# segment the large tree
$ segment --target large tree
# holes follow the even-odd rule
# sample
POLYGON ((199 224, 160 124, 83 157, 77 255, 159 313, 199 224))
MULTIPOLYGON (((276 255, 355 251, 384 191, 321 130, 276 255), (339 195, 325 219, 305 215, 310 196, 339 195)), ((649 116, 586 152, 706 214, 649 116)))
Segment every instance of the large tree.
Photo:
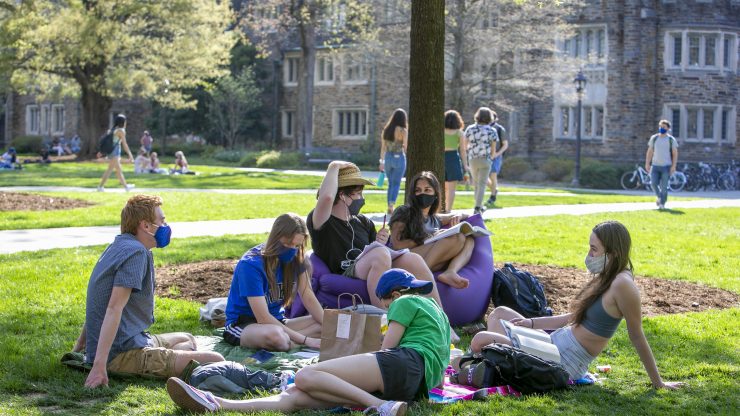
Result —
MULTIPOLYGON (((410 83, 409 94, 409 121, 408 158, 406 177, 410 178, 420 171, 433 171, 438 178, 444 178, 444 124, 443 120, 444 104, 444 70, 445 4, 444 0, 413 0, 411 8, 411 20, 409 74, 410 83)), ((412 187, 406 186, 406 194, 413 191, 412 187)), ((444 196, 439 197, 444 201, 444 196)))
POLYGON ((369 2, 358 0, 255 0, 246 2, 242 10, 241 19, 249 37, 261 47, 264 55, 272 55, 280 58, 285 50, 297 46, 300 50, 300 68, 297 87, 296 136, 296 148, 312 148, 313 136, 313 95, 317 46, 334 48, 373 36, 372 15, 369 2))
POLYGON ((30 0, 21 2, 3 1, 3 7, 9 10, 9 16, 0 27, 0 50, 11 53, 0 54, 0 69, 12 65, 11 83, 18 92, 41 95, 57 95, 78 94, 81 102, 83 154, 92 155, 95 151, 97 138, 108 126, 112 100, 118 98, 138 98, 151 99, 170 108, 181 108, 195 105, 193 100, 183 92, 227 73, 229 54, 238 36, 229 30, 233 24, 233 15, 228 2, 209 0, 67 0, 53 1, 30 0))
POLYGON ((233 149, 239 137, 243 136, 247 128, 251 127, 255 120, 249 117, 250 112, 257 109, 261 106, 260 95, 261 91, 256 82, 252 67, 245 67, 241 73, 234 76, 230 75, 224 77, 219 80, 211 91, 211 97, 208 105, 211 122, 223 140, 226 147, 233 149))

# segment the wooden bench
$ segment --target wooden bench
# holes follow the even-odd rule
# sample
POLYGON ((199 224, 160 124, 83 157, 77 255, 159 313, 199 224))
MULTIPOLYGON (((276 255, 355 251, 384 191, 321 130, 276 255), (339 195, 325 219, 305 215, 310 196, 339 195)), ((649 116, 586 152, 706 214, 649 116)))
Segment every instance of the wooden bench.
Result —
POLYGON ((347 160, 349 154, 341 149, 325 147, 313 147, 315 148, 306 149, 305 154, 306 163, 311 164, 327 164, 334 160, 347 160))

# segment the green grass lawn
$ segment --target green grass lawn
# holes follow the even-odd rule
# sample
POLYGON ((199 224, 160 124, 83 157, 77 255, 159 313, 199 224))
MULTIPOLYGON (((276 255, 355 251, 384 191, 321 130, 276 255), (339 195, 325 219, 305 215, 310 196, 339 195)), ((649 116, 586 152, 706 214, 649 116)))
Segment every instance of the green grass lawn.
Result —
MULTIPOLYGON (((134 175, 132 164, 124 163, 123 169, 127 182, 134 183, 139 187, 156 188, 199 188, 212 189, 216 188, 237 189, 301 189, 318 188, 322 178, 318 176, 288 175, 277 173, 247 172, 228 167, 193 165, 190 169, 200 174, 196 175, 134 175)), ((1 172, 0 177, 0 186, 70 186, 94 188, 98 186, 101 177, 107 167, 105 163, 87 162, 76 162, 72 163, 53 163, 47 166, 36 164, 27 165, 23 171, 1 172)), ((105 187, 121 187, 116 177, 112 175, 105 187)))
MULTIPOLYGON (((314 193, 286 193, 277 195, 231 194, 204 192, 153 192, 162 196, 166 215, 169 222, 248 219, 276 217, 288 210, 305 216, 314 207, 316 199, 314 193)), ((108 225, 114 225, 120 223, 120 212, 130 195, 122 193, 51 192, 41 194, 53 197, 60 195, 92 202, 95 206, 57 211, 0 211, 0 230, 108 225)), ((503 195, 499 197, 496 208, 540 205, 633 202, 652 202, 654 197, 608 194, 593 194, 582 193, 571 196, 525 195, 503 195)), ((386 195, 382 193, 365 193, 366 203, 362 212, 370 213, 384 212, 386 208, 386 195)), ((472 195, 460 195, 456 198, 455 207, 472 209, 474 203, 472 195)))
MULTIPOLYGON (((0 281, 0 353, 4 358, 0 365, 0 414, 36 415, 41 414, 181 414, 167 396, 162 381, 112 379, 109 388, 93 390, 83 388, 85 374, 64 368, 59 363, 60 355, 71 348, 84 320, 85 291, 90 272, 104 246, 0 255, 3 277, 0 281)), ((443 407, 417 405, 411 408, 411 414, 475 415, 588 414, 696 415, 736 413, 740 393, 740 307, 728 310, 644 318, 644 328, 664 379, 688 382, 686 389, 673 392, 653 391, 622 323, 610 344, 594 364, 612 364, 612 370, 604 384, 520 399, 493 397, 481 402, 469 402, 443 407)), ((488 225, 496 234, 493 239, 497 260, 551 264, 583 268, 590 228, 605 218, 618 219, 627 225, 633 236, 635 266, 640 275, 689 280, 740 292, 740 266, 739 209, 685 210, 682 215, 652 212, 589 215, 581 217, 563 216, 489 221, 488 225)), ((265 235, 175 239, 167 249, 154 251, 157 266, 210 259, 237 258, 248 248, 264 239, 265 235)), ((156 319, 152 332, 187 331, 197 334, 209 334, 211 329, 198 323, 198 304, 181 300, 157 299, 156 319)))

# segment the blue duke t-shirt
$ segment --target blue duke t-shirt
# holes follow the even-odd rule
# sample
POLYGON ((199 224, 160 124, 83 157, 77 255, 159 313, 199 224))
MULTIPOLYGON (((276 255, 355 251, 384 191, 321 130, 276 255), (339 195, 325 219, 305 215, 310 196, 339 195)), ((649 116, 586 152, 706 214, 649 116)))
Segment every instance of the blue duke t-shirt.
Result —
POLYGON ((276 279, 278 286, 279 298, 275 299, 271 296, 263 259, 261 252, 264 244, 260 244, 245 253, 236 266, 227 300, 226 312, 226 325, 236 324, 240 315, 254 317, 254 313, 248 302, 248 297, 264 296, 270 313, 274 317, 278 320, 284 320, 283 277, 282 264, 278 263, 276 274, 276 279))

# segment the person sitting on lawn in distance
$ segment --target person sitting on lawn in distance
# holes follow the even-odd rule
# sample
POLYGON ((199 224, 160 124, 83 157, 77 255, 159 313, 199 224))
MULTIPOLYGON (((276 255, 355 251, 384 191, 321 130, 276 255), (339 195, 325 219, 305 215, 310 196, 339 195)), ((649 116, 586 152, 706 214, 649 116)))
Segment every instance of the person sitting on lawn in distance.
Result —
POLYGON ((440 184, 433 172, 425 171, 415 175, 409 183, 414 189, 413 194, 409 194, 406 204, 396 208, 390 220, 391 240, 394 249, 408 248, 413 252, 422 256, 429 268, 433 271, 445 270, 436 278, 452 287, 461 289, 467 287, 469 283, 467 279, 459 275, 458 271, 469 262, 474 246, 474 239, 459 233, 429 244, 423 244, 424 240, 439 232, 442 226, 453 226, 467 218, 467 214, 437 214, 440 204, 440 184))
POLYGON ((121 213, 121 232, 101 255, 93 270, 88 284, 86 307, 86 320, 73 351, 85 351, 85 361, 93 366, 84 385, 91 388, 108 384, 108 371, 166 378, 180 375, 192 360, 202 363, 224 361, 222 354, 211 351, 197 351, 195 338, 191 334, 182 332, 156 335, 145 332, 154 322, 154 301, 155 273, 151 248, 164 248, 169 244, 171 233, 170 227, 166 224, 161 197, 140 194, 129 199, 121 213))
POLYGON ((167 392, 178 406, 193 412, 211 412, 222 410, 253 412, 266 410, 292 412, 304 409, 327 409, 339 406, 367 407, 378 415, 401 416, 406 412, 408 401, 427 399, 429 390, 442 383, 450 352, 450 328, 446 315, 434 300, 419 295, 430 294, 433 288, 433 282, 417 280, 413 275, 402 269, 391 269, 383 273, 374 292, 388 310, 389 327, 380 351, 338 358, 311 365, 298 371, 293 385, 279 395, 247 400, 227 400, 192 387, 178 378, 170 378, 167 382, 167 392))
POLYGON ((589 250, 585 260, 586 267, 593 277, 575 298, 571 313, 561 315, 525 319, 522 315, 507 307, 497 307, 488 318, 488 331, 478 333, 471 342, 471 349, 478 353, 482 347, 493 342, 511 344, 500 322, 501 318, 510 321, 515 325, 542 330, 557 330, 551 334, 552 343, 558 347, 563 365, 573 380, 581 379, 587 373, 589 364, 604 350, 624 317, 629 336, 649 376, 654 388, 674 389, 683 386, 682 382, 669 382, 661 379, 653 354, 642 329, 640 294, 633 277, 630 257, 631 237, 625 226, 615 221, 606 221, 595 226, 589 240, 589 250))
POLYGON ((309 261, 305 257, 306 244, 308 237, 308 231, 304 220, 296 214, 288 213, 277 217, 265 244, 260 244, 246 252, 235 268, 226 306, 226 324, 224 338, 231 345, 278 351, 288 351, 294 344, 301 344, 316 349, 320 347, 321 326, 323 321, 323 310, 315 296, 310 283, 311 270, 309 261), (284 307, 290 305, 295 295, 293 288, 297 288, 302 300, 311 315, 288 320, 284 317, 284 307))
MULTIPOLYGON (((365 247, 375 241, 385 246, 389 237, 388 229, 384 227, 376 232, 374 223, 359 212, 365 202, 362 192, 365 185, 374 185, 373 181, 363 178, 359 168, 351 162, 333 161, 329 165, 325 176, 318 192, 316 207, 307 215, 307 224, 312 241, 314 252, 327 266, 332 273, 367 281, 367 289, 372 305, 380 307, 380 301, 375 295, 375 288, 382 273, 393 267, 405 269, 420 279, 434 282, 434 277, 422 257, 415 253, 408 252, 392 258, 391 251, 386 247, 378 247, 370 250, 357 261, 355 261, 365 247)), ((439 305, 443 306, 435 284, 430 295, 439 305)), ((459 339, 453 331, 453 343, 459 339)))

